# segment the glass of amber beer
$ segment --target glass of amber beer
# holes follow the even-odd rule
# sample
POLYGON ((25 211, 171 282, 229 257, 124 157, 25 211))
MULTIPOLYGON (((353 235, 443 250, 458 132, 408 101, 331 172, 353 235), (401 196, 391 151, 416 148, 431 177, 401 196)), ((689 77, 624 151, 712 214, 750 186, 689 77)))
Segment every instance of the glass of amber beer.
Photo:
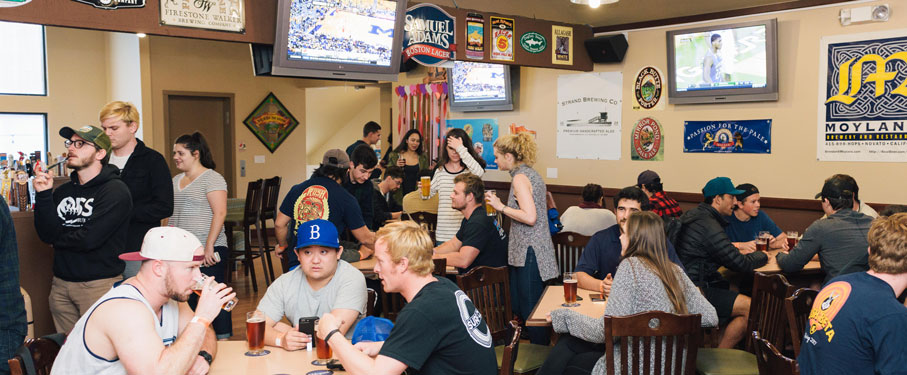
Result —
POLYGON ((766 231, 759 231, 757 237, 755 240, 756 246, 757 251, 761 251, 764 252, 768 251, 771 234, 766 231))
MULTIPOLYGON (((210 277, 202 273, 200 278, 195 279, 195 283, 192 288, 193 292, 200 297, 205 280, 210 277)), ((233 298, 232 300, 227 302, 222 308, 224 310, 229 312, 235 307, 238 302, 238 298, 233 298)))
POLYGON ((247 312, 246 315, 247 341, 249 350, 245 354, 248 356, 261 356, 270 353, 264 349, 265 315, 259 310, 247 312))
MULTIPOLYGON (((490 198, 489 200, 486 196, 485 200, 486 214, 488 216, 497 216, 497 213, 490 203, 490 198)), ((496 195, 496 191, 494 190, 487 190, 486 192, 490 193, 492 195, 496 195)))
POLYGON ((580 305, 577 302, 577 291, 578 281, 574 272, 565 272, 563 277, 564 287, 565 303, 561 305, 567 307, 575 307, 580 305))
POLYGON ((788 231, 786 232, 789 249, 792 250, 797 244, 799 240, 799 233, 796 231, 788 231))
POLYGON ((431 181, 429 176, 422 176, 420 179, 420 184, 421 200, 427 200, 430 198, 431 190, 431 181))
POLYGON ((317 330, 319 325, 319 320, 315 320, 316 333, 313 336, 315 340, 315 344, 318 360, 315 362, 320 365, 326 365, 328 361, 332 358, 332 351, 328 343, 319 337, 317 330))

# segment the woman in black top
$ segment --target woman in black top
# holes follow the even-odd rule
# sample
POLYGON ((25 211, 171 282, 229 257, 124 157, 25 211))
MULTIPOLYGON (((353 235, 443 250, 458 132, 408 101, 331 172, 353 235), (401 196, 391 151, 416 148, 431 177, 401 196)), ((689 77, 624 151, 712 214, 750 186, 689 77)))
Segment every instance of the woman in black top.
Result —
POLYGON ((395 192, 394 197, 398 204, 402 204, 402 199, 405 194, 416 190, 420 171, 430 169, 428 157, 423 151, 423 137, 417 129, 411 129, 406 133, 397 147, 389 153, 388 160, 388 165, 395 165, 402 168, 404 172, 402 187, 395 192))

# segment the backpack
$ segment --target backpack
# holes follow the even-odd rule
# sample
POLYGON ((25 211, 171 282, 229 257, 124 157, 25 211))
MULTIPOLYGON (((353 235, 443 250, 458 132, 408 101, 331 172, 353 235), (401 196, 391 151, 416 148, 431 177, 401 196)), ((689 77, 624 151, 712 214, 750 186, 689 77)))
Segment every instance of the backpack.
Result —
POLYGON ((678 238, 682 228, 682 223, 679 217, 664 217, 664 226, 666 239, 672 244, 676 247, 678 238))

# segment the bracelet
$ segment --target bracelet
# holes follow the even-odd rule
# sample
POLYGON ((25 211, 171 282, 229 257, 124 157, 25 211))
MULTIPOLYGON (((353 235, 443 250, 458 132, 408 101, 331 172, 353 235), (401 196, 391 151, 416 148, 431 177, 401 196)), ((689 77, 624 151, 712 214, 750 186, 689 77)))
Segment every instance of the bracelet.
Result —
POLYGON ((281 333, 275 340, 275 346, 277 347, 281 347, 282 338, 285 337, 286 333, 281 333))
POLYGON ((338 330, 340 329, 334 329, 328 333, 325 337, 324 341, 327 343, 333 335, 341 331, 338 330))
POLYGON ((189 323, 199 323, 206 327, 208 327, 209 326, 211 322, 203 318, 201 318, 197 316, 193 316, 189 323))

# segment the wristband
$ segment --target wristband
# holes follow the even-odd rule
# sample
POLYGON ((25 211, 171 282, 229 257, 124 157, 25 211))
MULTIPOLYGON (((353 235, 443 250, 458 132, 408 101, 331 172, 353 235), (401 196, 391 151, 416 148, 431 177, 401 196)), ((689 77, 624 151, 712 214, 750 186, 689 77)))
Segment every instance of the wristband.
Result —
POLYGON ((209 367, 211 365, 213 361, 213 357, 206 351, 205 350, 201 350, 198 354, 200 356, 209 364, 209 367))
POLYGON ((197 316, 193 316, 189 323, 199 323, 206 327, 208 327, 209 326, 211 322, 203 318, 201 318, 197 316))
POLYGON ((275 346, 277 347, 281 347, 282 338, 285 337, 286 333, 281 333, 275 340, 275 346))
POLYGON ((326 335, 324 340, 326 343, 329 342, 329 341, 332 336, 333 335, 340 332, 339 329, 333 329, 326 335))

